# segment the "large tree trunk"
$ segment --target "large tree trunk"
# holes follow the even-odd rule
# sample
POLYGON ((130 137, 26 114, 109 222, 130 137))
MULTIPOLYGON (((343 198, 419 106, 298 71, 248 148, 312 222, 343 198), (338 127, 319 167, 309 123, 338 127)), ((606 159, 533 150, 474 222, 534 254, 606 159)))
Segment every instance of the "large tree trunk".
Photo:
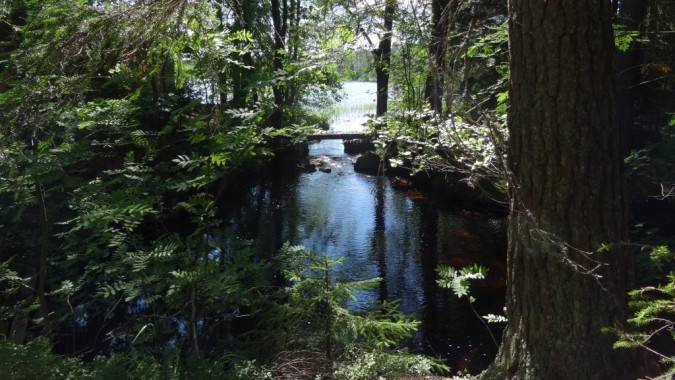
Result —
POLYGON ((628 241, 626 197, 624 191, 620 150, 615 77, 612 66, 613 42, 610 25, 610 2, 605 0, 567 1, 511 0, 509 6, 511 85, 508 121, 510 138, 509 154, 511 205, 509 224, 507 311, 508 325, 496 362, 483 374, 482 379, 636 379, 646 364, 638 352, 612 349, 612 336, 603 332, 602 328, 622 326, 626 318, 626 293, 633 287, 634 273, 631 254, 619 245, 628 241), (609 252, 595 253, 602 244, 616 244, 609 252))

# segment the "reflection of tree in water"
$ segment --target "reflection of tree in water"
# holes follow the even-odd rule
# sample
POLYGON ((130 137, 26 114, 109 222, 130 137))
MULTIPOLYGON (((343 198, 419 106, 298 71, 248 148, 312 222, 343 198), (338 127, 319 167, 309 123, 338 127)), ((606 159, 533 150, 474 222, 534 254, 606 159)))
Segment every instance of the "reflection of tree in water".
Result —
POLYGON ((438 256, 437 248, 438 238, 438 213, 428 207, 420 207, 419 240, 420 254, 423 282, 423 294, 426 301, 421 312, 421 316, 423 323, 420 333, 422 341, 421 343, 425 348, 428 347, 432 352, 436 350, 431 344, 437 334, 435 327, 439 322, 438 318, 439 314, 435 309, 437 305, 436 301, 438 288, 435 282, 436 275, 434 270, 437 264, 438 256))
POLYGON ((385 178, 384 176, 377 176, 375 187, 375 208, 374 219, 375 221, 372 244, 372 248, 378 263, 379 276, 383 279, 379 284, 379 300, 386 300, 388 296, 387 287, 387 280, 386 251, 387 245, 385 229, 385 188, 384 184, 385 178))
POLYGON ((262 185, 259 192, 257 202, 256 212, 258 220, 254 227, 255 231, 255 251, 261 258, 272 254, 278 250, 283 243, 283 211, 286 207, 281 196, 281 185, 280 181, 269 181, 262 185))
MULTIPOLYGON (((451 259, 469 259, 492 267, 491 263, 484 261, 487 257, 503 260, 503 242, 495 244, 484 239, 503 239, 501 219, 478 213, 454 212, 439 209, 431 202, 415 202, 403 192, 392 188, 385 177, 374 177, 355 174, 351 169, 351 163, 345 158, 340 169, 332 172, 303 174, 296 178, 261 184, 249 193, 249 209, 240 211, 237 217, 248 221, 238 223, 247 238, 256 239, 267 256, 285 241, 304 246, 309 250, 328 254, 331 259, 346 257, 345 264, 335 267, 334 278, 340 281, 352 281, 380 277, 384 280, 373 290, 355 292, 356 300, 348 302, 348 307, 353 310, 365 309, 373 305, 377 300, 400 299, 402 311, 415 314, 423 323, 409 347, 415 351, 450 358, 452 367, 460 364, 457 360, 480 348, 477 358, 471 358, 472 366, 482 367, 491 359, 482 355, 493 355, 484 344, 492 344, 483 326, 465 305, 436 287, 434 267, 440 262, 445 263, 451 259), (493 249, 500 245, 498 252, 493 249)), ((477 290, 480 302, 487 301, 494 303, 497 308, 489 313, 501 313, 503 295, 487 295, 477 290)), ((337 149, 327 143, 320 147, 321 152, 337 149)))

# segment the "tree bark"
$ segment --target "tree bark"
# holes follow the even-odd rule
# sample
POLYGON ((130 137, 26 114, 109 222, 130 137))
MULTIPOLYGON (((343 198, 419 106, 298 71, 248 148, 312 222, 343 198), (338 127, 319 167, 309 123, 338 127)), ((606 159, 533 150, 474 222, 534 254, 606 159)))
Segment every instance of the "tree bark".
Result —
POLYGON ((430 61, 425 88, 425 96, 432 110, 438 114, 442 113, 443 90, 445 81, 445 71, 447 64, 446 54, 447 52, 447 40, 449 29, 449 8, 450 0, 432 0, 432 7, 431 40, 429 46, 429 57, 430 61))
POLYGON ((37 295, 40 307, 40 311, 43 321, 43 329, 45 337, 50 337, 51 333, 51 326, 49 314, 49 308, 47 303, 46 292, 47 272, 49 248, 49 221, 47 215, 45 196, 45 191, 43 185, 39 183, 36 186, 36 190, 40 215, 40 230, 39 257, 39 270, 37 276, 38 280, 37 295))
MULTIPOLYGON (((300 58, 300 52, 299 48, 301 43, 300 28, 301 0, 290 0, 289 7, 288 25, 289 25, 287 32, 287 45, 288 55, 291 61, 297 62, 300 58)), ((288 83, 284 101, 287 106, 291 106, 296 102, 300 95, 299 92, 299 81, 296 78, 288 83)))
POLYGON ((389 75, 391 59, 391 42, 393 27, 393 20, 396 7, 396 0, 386 0, 383 19, 384 27, 384 31, 377 48, 373 52, 375 66, 377 87, 376 104, 376 116, 382 116, 387 112, 388 108, 389 75))
MULTIPOLYGON (((229 103, 229 107, 236 108, 245 107, 256 101, 256 93, 250 89, 251 78, 254 74, 254 70, 255 62, 251 51, 247 51, 242 55, 239 53, 232 53, 231 59, 236 61, 240 60, 245 66, 236 65, 232 65, 231 73, 232 87, 232 99, 229 103)), ((261 17, 256 9, 255 2, 235 1, 232 3, 233 23, 230 32, 248 31, 254 33, 257 18, 261 17)), ((221 15, 220 21, 223 33, 227 32, 228 27, 226 26, 227 16, 221 15)), ((237 48, 243 49, 247 49, 247 42, 235 40, 234 43, 237 48)), ((225 91, 221 92, 222 104, 226 102, 227 95, 225 91)), ((224 72, 221 79, 221 86, 225 89, 226 80, 224 72)))
POLYGON ((643 374, 649 362, 640 352, 612 349, 613 336, 602 332, 602 328, 623 326, 627 313, 627 292, 634 286, 634 271, 631 254, 620 245, 628 241, 626 197, 624 190, 620 149, 615 76, 612 65, 613 47, 610 19, 610 2, 601 0, 570 1, 511 0, 509 4, 510 56, 510 106, 508 120, 510 143, 509 157, 511 204, 509 223, 507 310, 508 325, 500 351, 494 364, 482 375, 482 379, 634 379, 643 374), (602 244, 615 244, 609 252, 596 253, 602 244))
POLYGON ((283 74, 284 68, 283 60, 286 49, 286 38, 288 11, 287 0, 282 0, 284 5, 278 0, 271 0, 271 8, 273 25, 274 41, 274 49, 275 47, 273 62, 274 75, 277 79, 273 85, 274 107, 271 117, 271 124, 274 129, 281 129, 283 122, 283 106, 285 102, 285 91, 278 78, 279 76, 283 74))

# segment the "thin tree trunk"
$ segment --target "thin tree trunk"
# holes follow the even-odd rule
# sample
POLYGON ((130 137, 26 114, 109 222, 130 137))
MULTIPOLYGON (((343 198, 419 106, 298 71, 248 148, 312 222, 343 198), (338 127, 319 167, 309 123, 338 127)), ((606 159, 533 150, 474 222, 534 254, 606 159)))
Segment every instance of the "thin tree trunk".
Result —
MULTIPOLYGON (((232 59, 237 60, 241 59, 246 67, 242 67, 238 65, 233 65, 232 70, 232 99, 230 106, 236 108, 244 107, 248 103, 249 91, 249 78, 253 71, 251 68, 254 64, 253 58, 251 53, 247 51, 241 58, 238 53, 233 55, 232 59)), ((253 10, 242 1, 233 1, 234 23, 233 27, 234 31, 241 31, 246 30, 251 31, 254 17, 253 10)), ((226 99, 226 94, 221 94, 222 99, 226 99)), ((235 41, 235 44, 240 44, 240 41, 235 41)), ((224 19, 221 23, 224 28, 224 19)), ((225 78, 221 79, 224 83, 225 78)))
POLYGON ((40 224, 41 228, 39 250, 39 264, 38 279, 37 294, 40 307, 40 311, 43 321, 44 332, 48 337, 51 332, 51 327, 49 315, 49 309, 47 304, 46 291, 49 238, 49 227, 43 185, 38 183, 36 186, 36 191, 38 199, 40 214, 40 224))
POLYGON ((387 112, 388 107, 389 76, 391 60, 391 42, 393 27, 393 19, 396 8, 396 4, 395 0, 386 0, 384 11, 384 31, 377 48, 373 52, 375 62, 376 80, 377 84, 376 107, 376 116, 382 116, 387 112))
POLYGON ((442 106, 444 82, 445 76, 447 46, 447 40, 449 28, 449 0, 432 0, 432 23, 431 40, 429 46, 429 71, 427 75, 425 90, 425 96, 432 110, 438 114, 442 114, 442 106))
POLYGON ((195 353, 200 353, 199 344, 198 323, 197 320, 197 306, 196 291, 196 287, 193 282, 190 286, 190 305, 191 309, 190 314, 190 319, 192 346, 193 344, 192 351, 195 353))
MULTIPOLYGON (((283 53, 286 49, 285 43, 286 35, 287 18, 288 14, 286 0, 283 0, 283 7, 279 0, 271 0, 271 8, 273 24, 274 40, 274 46, 275 48, 273 62, 274 76, 277 77, 281 75, 284 69, 283 60, 283 53)), ((277 81, 273 86, 274 106, 271 117, 271 125, 276 129, 281 129, 283 122, 283 112, 282 108, 285 102, 285 91, 281 84, 277 81)))
MULTIPOLYGON (((222 70, 224 71, 218 74, 218 86, 219 102, 221 107, 221 111, 227 108, 227 103, 228 103, 226 86, 227 80, 227 76, 226 71, 222 70)), ((222 4, 218 4, 216 11, 216 17, 219 23, 219 32, 224 34, 226 29, 225 21, 226 22, 225 16, 223 12, 223 8, 222 4)))
POLYGON ((580 2, 570 1, 511 0, 509 4, 511 87, 508 119, 510 142, 509 156, 511 203, 509 225, 507 311, 508 325, 496 362, 483 374, 482 379, 635 379, 642 374, 645 364, 637 352, 612 349, 612 336, 603 332, 603 328, 623 326, 627 315, 627 293, 634 285, 633 256, 619 244, 628 241, 626 196, 624 190, 619 142, 615 77, 612 65, 613 43, 610 24, 610 2, 599 0, 580 2), (604 244, 617 244, 609 252, 595 253, 604 244))
MULTIPOLYGON (((300 6, 301 0, 290 0, 289 6, 288 19, 287 42, 288 55, 291 61, 299 61, 299 55, 300 38, 299 33, 300 13, 301 11, 300 6)), ((288 89, 285 98, 285 105, 292 106, 298 98, 298 79, 289 82, 287 86, 288 89)))
MULTIPOLYGON (((15 313, 12 319, 8 339, 15 344, 24 344, 26 341, 28 326, 30 319, 30 313, 23 308, 15 313)), ((28 287, 22 287, 19 293, 19 296, 22 300, 31 297, 32 293, 28 287)), ((31 282, 31 286, 35 286, 36 282, 36 278, 34 276, 31 282)), ((35 268, 28 268, 30 272, 35 268)))

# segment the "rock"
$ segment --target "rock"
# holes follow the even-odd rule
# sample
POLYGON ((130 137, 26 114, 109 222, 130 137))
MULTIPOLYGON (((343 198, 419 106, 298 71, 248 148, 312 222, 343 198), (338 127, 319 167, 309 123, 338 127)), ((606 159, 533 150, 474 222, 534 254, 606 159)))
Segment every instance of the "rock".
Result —
MULTIPOLYGON (((373 152, 366 152, 357 158, 354 164, 354 171, 359 173, 372 175, 376 175, 378 174, 381 162, 380 156, 379 156, 373 152)), ((389 165, 385 165, 385 169, 389 165)))
POLYGON ((315 157, 307 161, 304 166, 305 170, 301 170, 308 173, 314 172, 318 170, 325 173, 330 173, 332 170, 332 164, 331 166, 332 159, 327 156, 322 156, 318 157, 315 157))
POLYGON ((317 170, 315 165, 310 162, 304 162, 306 163, 301 163, 296 166, 298 172, 308 173, 312 173, 316 171, 317 170))
POLYGON ((393 188, 402 189, 409 189, 413 187, 413 183, 410 179, 398 176, 395 176, 389 179, 393 188))
POLYGON ((344 149, 344 153, 352 155, 361 154, 370 151, 374 151, 375 147, 373 143, 367 140, 363 139, 354 139, 350 140, 343 140, 344 149))

